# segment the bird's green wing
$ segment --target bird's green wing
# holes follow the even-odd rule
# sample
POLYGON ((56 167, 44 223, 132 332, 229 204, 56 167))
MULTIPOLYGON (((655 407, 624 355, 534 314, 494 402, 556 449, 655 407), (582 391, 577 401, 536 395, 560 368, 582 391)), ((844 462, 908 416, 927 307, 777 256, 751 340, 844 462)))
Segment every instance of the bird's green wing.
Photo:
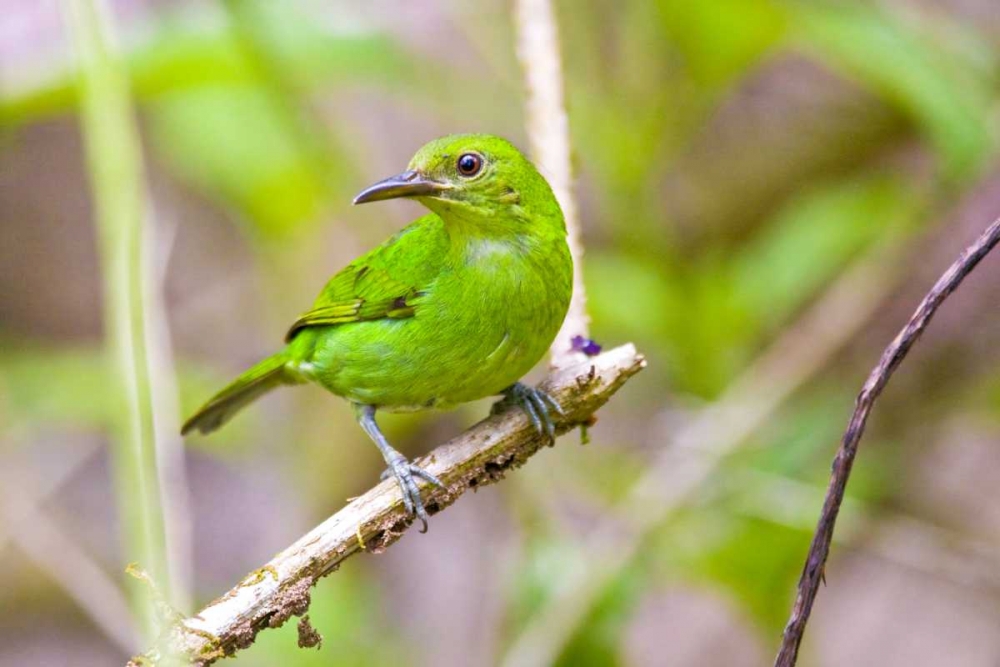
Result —
POLYGON ((393 280, 386 271, 366 264, 352 264, 347 267, 330 282, 338 282, 331 294, 326 290, 314 306, 295 321, 285 337, 289 342, 300 329, 316 326, 326 326, 386 318, 399 319, 414 316, 415 301, 423 294, 418 288, 393 280))
POLYGON ((333 277, 325 287, 311 309, 296 320, 286 335, 286 341, 290 341, 298 331, 309 327, 339 325, 348 323, 384 319, 402 319, 414 316, 416 304, 435 275, 436 256, 432 252, 439 239, 440 229, 429 217, 421 219, 395 236, 386 243, 354 261, 333 277), (399 262, 397 258, 408 258, 406 262, 399 262))

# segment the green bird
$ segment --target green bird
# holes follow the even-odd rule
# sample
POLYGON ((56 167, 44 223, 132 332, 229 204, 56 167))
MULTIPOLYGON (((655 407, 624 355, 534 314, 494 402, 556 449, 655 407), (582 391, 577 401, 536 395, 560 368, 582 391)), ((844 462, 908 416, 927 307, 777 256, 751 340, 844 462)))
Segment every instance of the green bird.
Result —
POLYGON ((503 403, 521 405, 539 433, 554 437, 551 411, 562 412, 557 402, 543 391, 518 382, 544 355, 562 324, 571 298, 573 270, 562 212, 549 185, 532 163, 506 140, 487 134, 448 135, 422 146, 403 173, 383 180, 357 194, 354 204, 405 197, 415 199, 431 211, 340 271, 325 286, 311 308, 289 327, 284 349, 252 367, 213 397, 183 425, 182 433, 215 431, 243 407, 274 387, 312 382, 351 402, 360 426, 377 445, 388 467, 382 477, 395 476, 407 511, 421 520, 425 532, 428 518, 415 478, 443 487, 439 479, 411 463, 388 443, 375 421, 376 411, 407 411, 446 407, 502 393, 503 403))

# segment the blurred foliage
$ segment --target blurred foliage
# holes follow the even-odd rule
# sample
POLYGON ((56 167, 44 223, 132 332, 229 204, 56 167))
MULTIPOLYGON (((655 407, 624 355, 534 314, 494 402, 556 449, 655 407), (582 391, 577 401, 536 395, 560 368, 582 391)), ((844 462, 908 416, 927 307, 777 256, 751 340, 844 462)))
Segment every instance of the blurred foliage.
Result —
POLYGON ((795 17, 802 31, 798 38, 827 62, 856 76, 910 116, 926 134, 940 158, 942 174, 948 180, 973 177, 994 148, 995 137, 991 136, 990 113, 997 82, 997 53, 971 31, 948 35, 949 40, 938 38, 931 24, 900 20, 900 16, 864 6, 818 4, 798 6, 795 17))
POLYGON ((4 403, 4 429, 11 431, 28 430, 32 425, 59 424, 75 428, 107 428, 110 424, 114 397, 100 390, 110 384, 110 372, 104 356, 89 350, 51 349, 27 349, 14 354, 4 353, 1 361, 4 403))
MULTIPOLYGON (((119 408, 113 395, 104 389, 112 383, 106 357, 101 351, 89 348, 24 345, 8 340, 0 342, 0 421, 6 434, 14 436, 13 441, 28 442, 23 437, 41 426, 50 429, 62 428, 90 432, 108 429, 116 418, 115 413, 119 408)), ((184 363, 178 369, 182 402, 192 405, 216 387, 220 376, 194 364, 184 363)), ((191 446, 210 447, 216 453, 244 449, 256 418, 249 416, 249 424, 233 423, 234 433, 222 434, 210 444, 203 440, 192 440, 191 446)))
MULTIPOLYGON (((751 0, 570 3, 558 3, 586 246, 585 274, 596 339, 608 345, 632 339, 652 360, 641 389, 609 408, 591 446, 559 451, 572 460, 542 493, 586 490, 592 512, 613 505, 664 441, 637 442, 637 431, 603 425, 655 421, 674 402, 686 409, 717 398, 745 368, 859 258, 923 233, 943 207, 976 182, 996 153, 995 112, 1000 84, 1000 39, 944 12, 931 14, 895 3, 751 0), (719 181, 697 184, 739 212, 742 192, 727 176, 763 167, 757 154, 739 151, 752 127, 730 117, 720 131, 721 110, 737 99, 748 115, 770 113, 767 82, 791 57, 842 78, 898 119, 904 133, 836 148, 853 159, 795 186, 765 207, 703 238, 680 230, 665 182, 707 140, 722 151, 719 181)), ((388 207, 356 214, 371 224, 356 229, 334 218, 382 159, 397 162, 423 138, 399 133, 497 128, 520 142, 520 91, 506 5, 459 11, 444 2, 419 27, 439 26, 448 39, 420 39, 393 18, 338 4, 322 13, 314 3, 233 0, 206 10, 159 5, 126 53, 132 89, 141 117, 148 158, 203 207, 235 223, 265 286, 253 322, 310 300, 302 281, 330 273, 357 248, 353 237, 395 226, 388 207)), ((642 558, 604 594, 562 655, 562 664, 622 664, 621 634, 644 590, 683 581, 727 597, 768 641, 780 628, 828 470, 827 463, 849 410, 856 380, 822 376, 784 406, 779 417, 732 457, 700 499, 655 532, 642 558), (815 504, 790 509, 772 501, 763 479, 791 480, 817 493, 815 504)), ((273 424, 251 410, 210 442, 196 441, 203 455, 279 467, 317 513, 367 485, 379 462, 328 398, 303 392, 294 400, 266 406, 273 424)), ((115 408, 101 390, 108 382, 102 354, 81 342, 13 340, 0 321, 0 436, 25 443, 32 433, 105 429, 115 408)), ((397 664, 409 654, 373 571, 364 566, 344 570, 316 588, 310 617, 325 639, 322 651, 294 651, 295 625, 262 635, 240 664, 357 664, 397 664)), ((576 543, 535 511, 515 513, 524 543, 505 597, 499 650, 524 627, 574 566, 576 543)), ((0 124, 9 135, 74 114, 77 102, 69 73, 0 97, 0 124)), ((874 432, 850 486, 853 500, 879 509, 900 491, 900 432, 874 432)), ((233 359, 198 358, 181 348, 178 373, 186 406, 228 379, 233 359)), ((423 452, 432 433, 425 417, 387 420, 391 437, 423 452)), ((1000 383, 978 382, 968 393, 1000 415, 1000 383)), ((227 318, 215 311, 195 335, 210 338, 227 318)), ((807 140, 822 148, 823 125, 807 140)), ((203 219, 183 222, 194 238, 203 219)), ((243 348, 234 359, 265 351, 243 348)))
POLYGON ((686 73, 703 89, 723 88, 755 64, 777 44, 784 34, 789 17, 784 5, 770 0, 724 0, 711 6, 701 3, 690 3, 679 0, 661 0, 657 4, 660 28, 670 37, 670 42, 683 57, 686 73))

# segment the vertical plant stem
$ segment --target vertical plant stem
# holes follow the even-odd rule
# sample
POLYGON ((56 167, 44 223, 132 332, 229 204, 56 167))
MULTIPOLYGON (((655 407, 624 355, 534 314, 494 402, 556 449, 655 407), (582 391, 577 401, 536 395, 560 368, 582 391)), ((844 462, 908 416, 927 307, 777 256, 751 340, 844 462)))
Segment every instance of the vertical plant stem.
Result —
MULTIPOLYGON (((177 609, 187 611, 192 608, 193 566, 193 527, 183 439, 180 435, 180 419, 179 390, 164 298, 166 276, 176 225, 167 223, 153 212, 156 207, 151 205, 147 216, 146 255, 147 277, 145 295, 146 316, 153 409, 156 462, 165 537, 165 555, 169 584, 167 591, 170 602, 177 609)), ((150 204, 156 199, 149 195, 150 204)))
MULTIPOLYGON (((165 531, 160 507, 144 296, 146 281, 143 216, 145 211, 140 146, 129 98, 127 74, 114 45, 111 18, 104 0, 64 0, 68 25, 76 47, 81 122, 98 233, 104 286, 104 321, 109 360, 115 369, 116 391, 121 400, 112 449, 118 506, 124 533, 124 546, 127 559, 137 561, 158 583, 168 585, 165 555, 165 531)), ((147 636, 156 630, 150 590, 140 586, 132 586, 134 610, 147 636)))
POLYGON ((563 78, 556 17, 550 0, 517 0, 514 8, 517 39, 517 53, 523 69, 526 89, 525 117, 532 155, 542 174, 547 178, 562 209, 567 227, 567 240, 574 263, 573 295, 565 321, 551 348, 551 365, 555 368, 566 367, 580 360, 581 354, 572 352, 571 339, 576 335, 587 337, 589 328, 582 268, 583 246, 581 242, 577 209, 572 190, 571 148, 568 117, 565 108, 563 78))

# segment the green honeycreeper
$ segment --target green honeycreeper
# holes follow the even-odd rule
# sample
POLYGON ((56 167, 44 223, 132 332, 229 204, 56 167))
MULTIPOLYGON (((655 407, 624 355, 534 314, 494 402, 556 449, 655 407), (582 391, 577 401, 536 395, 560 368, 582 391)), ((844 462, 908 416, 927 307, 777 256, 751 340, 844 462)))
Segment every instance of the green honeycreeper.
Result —
POLYGON ((517 382, 543 357, 562 324, 571 298, 573 270, 562 212, 551 189, 534 165, 506 140, 487 134, 446 135, 421 147, 404 172, 370 186, 353 199, 356 204, 403 197, 414 198, 431 211, 340 271, 326 284, 313 306, 288 329, 285 349, 255 365, 214 396, 184 424, 181 433, 214 431, 250 402, 276 386, 313 382, 352 402, 358 423, 379 448, 388 466, 382 477, 395 476, 408 512, 417 515, 426 531, 427 515, 414 478, 444 487, 438 479, 410 462, 387 443, 375 420, 376 410, 403 411, 445 407, 503 393, 503 403, 521 405, 539 432, 554 437, 551 411, 562 412, 557 402, 543 391, 517 382))

